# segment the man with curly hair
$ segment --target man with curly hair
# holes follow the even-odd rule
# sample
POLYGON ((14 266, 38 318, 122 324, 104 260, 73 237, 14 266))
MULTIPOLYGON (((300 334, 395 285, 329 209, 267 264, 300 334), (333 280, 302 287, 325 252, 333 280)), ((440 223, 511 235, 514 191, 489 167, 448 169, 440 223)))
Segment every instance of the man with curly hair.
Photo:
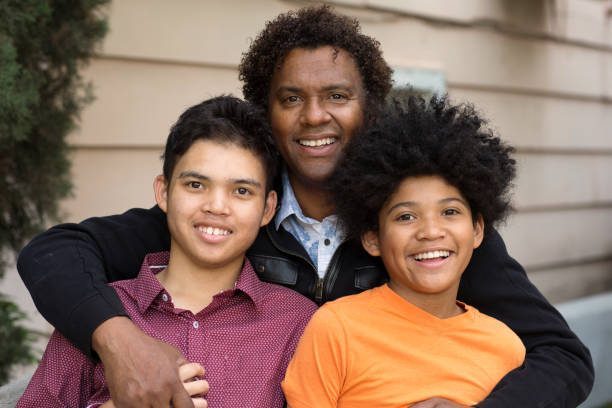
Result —
MULTIPOLYGON (((269 22, 244 56, 239 70, 246 99, 265 109, 272 128, 276 145, 286 165, 276 185, 282 196, 276 218, 262 230, 247 254, 261 280, 288 286, 321 303, 378 286, 388 279, 383 267, 358 245, 344 240, 330 197, 329 180, 347 145, 354 134, 371 123, 384 105, 384 100, 391 87, 391 70, 384 60, 377 41, 361 33, 358 21, 334 13, 329 7, 320 6, 283 14, 269 22)), ((131 277, 146 253, 168 249, 168 233, 163 212, 156 207, 149 210, 134 209, 117 216, 90 219, 78 224, 66 224, 55 227, 35 238, 20 254, 18 268, 38 307, 49 321, 88 356, 100 356, 105 366, 111 392, 119 407, 166 406, 184 391, 177 373, 177 366, 184 361, 180 353, 147 337, 130 322, 107 282, 131 277)), ((501 237, 493 229, 485 237, 463 277, 460 298, 503 321, 519 335, 528 349, 525 366, 507 375, 482 406, 575 406, 587 395, 592 383, 592 364, 587 350, 569 329, 563 319, 528 280, 522 268, 508 255, 501 237), (497 276, 489 276, 492 265, 496 266, 497 276)))
POLYGON ((390 278, 388 284, 326 303, 315 314, 304 332, 282 385, 290 408, 378 407, 399 408, 436 397, 443 397, 467 407, 482 401, 505 374, 523 364, 526 350, 519 337, 503 323, 457 300, 460 279, 470 260, 474 249, 480 246, 487 228, 502 220, 510 206, 507 192, 515 173, 515 162, 510 156, 512 149, 481 125, 482 121, 470 106, 451 106, 446 99, 432 98, 429 103, 412 96, 404 109, 398 104, 350 144, 331 181, 339 219, 349 238, 359 242, 370 255, 381 258, 390 278))

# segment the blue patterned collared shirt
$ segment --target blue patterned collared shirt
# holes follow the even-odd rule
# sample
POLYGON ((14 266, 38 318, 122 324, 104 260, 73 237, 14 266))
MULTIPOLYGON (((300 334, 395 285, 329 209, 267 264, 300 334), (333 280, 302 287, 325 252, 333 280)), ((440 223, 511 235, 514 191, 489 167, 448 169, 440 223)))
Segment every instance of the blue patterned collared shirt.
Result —
POLYGON ((325 218, 320 222, 304 215, 296 198, 288 177, 286 167, 282 173, 283 195, 280 208, 275 217, 275 226, 277 230, 282 226, 296 238, 306 250, 317 269, 319 278, 323 278, 334 253, 342 242, 344 235, 338 225, 337 215, 332 215, 325 218))

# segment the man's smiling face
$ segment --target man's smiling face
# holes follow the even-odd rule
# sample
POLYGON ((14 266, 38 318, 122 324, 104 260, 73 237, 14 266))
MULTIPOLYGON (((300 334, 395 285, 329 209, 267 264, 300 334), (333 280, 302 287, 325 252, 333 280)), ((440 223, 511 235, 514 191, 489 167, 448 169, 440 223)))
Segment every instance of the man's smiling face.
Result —
POLYGON ((353 58, 346 51, 328 46, 324 46, 313 49, 297 48, 290 51, 272 78, 269 96, 269 116, 276 145, 288 167, 291 180, 293 184, 322 186, 332 174, 342 154, 344 148, 364 121, 365 93, 361 76, 353 58))

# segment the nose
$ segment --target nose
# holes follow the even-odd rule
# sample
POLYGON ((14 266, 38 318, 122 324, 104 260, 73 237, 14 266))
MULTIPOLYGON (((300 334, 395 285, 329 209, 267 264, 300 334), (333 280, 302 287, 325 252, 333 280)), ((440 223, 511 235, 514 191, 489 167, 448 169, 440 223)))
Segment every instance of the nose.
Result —
POLYGON ((317 96, 307 99, 303 106, 301 117, 302 123, 310 126, 315 127, 326 123, 332 118, 328 111, 324 102, 317 96))
POLYGON ((430 217, 425 217, 421 222, 419 226, 419 230, 417 232, 417 239, 424 240, 434 240, 445 237, 445 233, 444 229, 440 224, 436 218, 430 217))
POLYGON ((223 189, 216 188, 218 189, 212 189, 206 196, 203 202, 201 207, 202 211, 212 214, 221 215, 225 215, 229 214, 229 204, 227 195, 223 189))

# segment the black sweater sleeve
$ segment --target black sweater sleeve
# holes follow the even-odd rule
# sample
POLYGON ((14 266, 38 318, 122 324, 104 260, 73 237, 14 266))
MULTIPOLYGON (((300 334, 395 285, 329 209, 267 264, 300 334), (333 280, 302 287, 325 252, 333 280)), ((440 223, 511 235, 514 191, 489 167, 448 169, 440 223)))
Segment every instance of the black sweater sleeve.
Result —
POLYGON ((34 238, 20 253, 17 264, 18 270, 38 309, 47 320, 87 356, 92 357, 91 338, 94 330, 107 319, 126 314, 121 302, 113 289, 106 282, 132 278, 138 274, 142 262, 146 253, 169 250, 169 236, 165 215, 157 206, 150 209, 132 209, 120 215, 88 219, 78 224, 62 224, 54 227, 34 238))
POLYGON ((562 316, 542 295, 528 279, 524 270, 508 253, 501 236, 493 229, 487 231, 481 247, 476 250, 468 267, 462 278, 458 299, 474 306, 482 312, 501 320, 519 335, 526 348, 526 358, 524 364, 504 377, 485 401, 477 405, 482 408, 503 407, 573 408, 586 398, 591 389, 594 378, 593 367, 589 351, 569 328, 562 316))

